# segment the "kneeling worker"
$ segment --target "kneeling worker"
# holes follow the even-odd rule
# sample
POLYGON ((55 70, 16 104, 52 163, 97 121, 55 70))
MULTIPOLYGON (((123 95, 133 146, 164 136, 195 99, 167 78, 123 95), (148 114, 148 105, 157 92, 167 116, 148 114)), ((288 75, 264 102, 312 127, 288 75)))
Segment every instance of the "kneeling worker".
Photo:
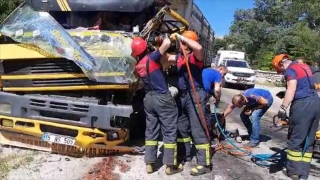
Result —
POLYGON ((171 42, 167 35, 163 37, 163 41, 159 49, 153 52, 149 53, 147 42, 139 37, 134 38, 131 45, 132 55, 137 61, 135 68, 135 71, 142 80, 144 82, 146 93, 144 100, 144 107, 146 115, 145 148, 145 161, 147 166, 146 169, 149 174, 154 172, 154 165, 157 159, 158 145, 158 139, 161 131, 163 136, 164 150, 163 163, 168 166, 165 171, 168 176, 182 171, 177 168, 176 151, 177 129, 178 111, 177 106, 169 90, 161 67, 160 60, 162 56, 170 46, 171 42))
POLYGON ((253 148, 258 146, 260 142, 259 136, 260 134, 260 120, 261 118, 271 106, 273 102, 273 98, 271 93, 269 91, 262 89, 254 88, 250 88, 252 89, 248 89, 242 93, 234 96, 232 99, 232 103, 228 106, 224 113, 225 117, 229 115, 235 107, 241 108, 242 106, 246 106, 240 115, 240 117, 247 130, 250 137, 250 142, 244 146, 253 148), (251 119, 250 121, 250 117, 251 115, 251 119))

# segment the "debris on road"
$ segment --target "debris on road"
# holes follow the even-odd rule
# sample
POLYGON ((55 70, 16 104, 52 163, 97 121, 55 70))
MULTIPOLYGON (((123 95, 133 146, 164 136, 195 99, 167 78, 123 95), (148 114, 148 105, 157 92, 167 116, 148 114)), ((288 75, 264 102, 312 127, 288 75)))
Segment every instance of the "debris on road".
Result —
POLYGON ((120 172, 121 173, 125 173, 129 171, 130 170, 130 166, 129 166, 127 161, 117 159, 116 157, 106 157, 99 163, 95 165, 94 166, 86 175, 84 179, 85 180, 94 180, 98 179, 109 180, 120 180, 121 178, 120 172))

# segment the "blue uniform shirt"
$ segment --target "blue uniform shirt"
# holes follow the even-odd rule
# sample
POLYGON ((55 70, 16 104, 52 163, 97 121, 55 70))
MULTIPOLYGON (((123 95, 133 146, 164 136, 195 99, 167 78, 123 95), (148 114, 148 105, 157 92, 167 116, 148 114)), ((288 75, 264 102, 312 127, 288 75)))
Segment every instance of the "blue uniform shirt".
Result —
POLYGON ((284 73, 285 78, 287 82, 291 80, 297 80, 297 86, 293 101, 294 100, 295 100, 307 97, 314 95, 314 91, 312 89, 311 91, 311 86, 314 86, 314 78, 311 71, 310 67, 308 65, 297 63, 291 63, 284 73))
MULTIPOLYGON (((190 89, 191 87, 187 69, 184 58, 182 54, 177 54, 176 57, 178 72, 179 79, 178 82, 178 88, 179 90, 183 90, 190 89)), ((202 70, 204 65, 203 61, 201 61, 197 60, 193 53, 190 53, 188 56, 189 65, 190 69, 194 82, 194 84, 196 88, 203 87, 202 78, 202 70)))
POLYGON ((265 98, 268 102, 269 101, 273 100, 272 94, 268 91, 263 89, 254 88, 250 88, 243 92, 243 95, 247 98, 248 102, 247 102, 246 106, 250 106, 254 105, 252 106, 258 105, 258 102, 261 97, 265 98))
POLYGON ((161 53, 158 50, 151 53, 143 58, 136 64, 135 69, 137 73, 144 83, 146 91, 152 91, 152 90, 162 94, 170 93, 169 92, 168 86, 160 63, 161 56, 162 57, 161 53), (149 59, 149 77, 148 79, 147 70, 147 63, 149 59), (150 78, 150 83, 149 81, 150 78))
POLYGON ((207 93, 209 93, 213 92, 214 88, 214 84, 216 83, 220 83, 222 79, 222 75, 221 74, 218 70, 211 68, 204 68, 202 72, 202 78, 204 89, 207 93))

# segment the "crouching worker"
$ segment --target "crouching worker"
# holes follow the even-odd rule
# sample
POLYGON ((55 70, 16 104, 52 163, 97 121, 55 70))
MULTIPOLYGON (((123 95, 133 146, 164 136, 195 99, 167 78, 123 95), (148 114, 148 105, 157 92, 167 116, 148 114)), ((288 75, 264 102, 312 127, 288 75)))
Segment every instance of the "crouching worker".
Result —
POLYGON ((211 134, 211 144, 215 144, 217 143, 213 142, 213 138, 214 138, 212 133, 213 125, 215 125, 211 123, 212 119, 213 109, 210 109, 214 103, 217 106, 219 104, 221 96, 221 82, 224 76, 226 75, 227 71, 227 67, 222 65, 215 68, 210 67, 203 70, 202 73, 202 79, 204 87, 204 89, 207 94, 207 100, 208 100, 205 111, 206 121, 209 130, 211 134))
POLYGON ((271 106, 273 102, 273 98, 271 93, 269 91, 262 89, 254 88, 250 88, 252 89, 248 89, 242 93, 234 96, 232 99, 232 103, 228 106, 224 113, 225 117, 229 115, 235 107, 242 108, 240 107, 245 106, 243 110, 240 115, 240 117, 248 132, 250 138, 250 142, 244 146, 253 148, 258 146, 260 142, 259 136, 260 134, 260 122, 261 118, 271 106), (250 121, 250 117, 251 115, 251 119, 250 121))
POLYGON ((145 155, 146 169, 147 173, 154 173, 154 165, 157 159, 158 145, 158 140, 161 131, 163 137, 164 147, 163 163, 167 166, 165 171, 167 175, 172 175, 181 171, 177 168, 176 152, 177 128, 178 111, 177 106, 169 90, 161 67, 160 60, 162 56, 167 50, 171 44, 169 37, 164 35, 162 44, 159 49, 152 52, 148 51, 148 45, 146 41, 139 37, 134 38, 131 45, 132 55, 137 61, 135 68, 135 71, 144 83, 146 94, 144 100, 144 108, 146 115, 145 147, 145 155))

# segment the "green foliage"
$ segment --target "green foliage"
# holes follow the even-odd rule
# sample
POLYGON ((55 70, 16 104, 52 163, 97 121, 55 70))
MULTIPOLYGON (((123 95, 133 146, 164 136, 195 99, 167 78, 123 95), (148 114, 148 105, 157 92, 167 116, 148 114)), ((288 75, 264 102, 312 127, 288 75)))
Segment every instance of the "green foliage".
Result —
POLYGON ((21 4, 24 0, 0 0, 0 22, 2 22, 15 8, 21 4))
POLYGON ((214 45, 215 51, 218 47, 224 49, 232 45, 232 49, 237 50, 244 50, 251 65, 263 70, 272 70, 271 65, 272 58, 277 54, 282 53, 286 53, 293 57, 298 57, 303 56, 312 61, 320 59, 319 41, 320 37, 320 4, 318 0, 304 1, 300 0, 255 0, 255 6, 251 9, 240 9, 235 12, 234 16, 234 20, 230 28, 230 32, 226 40, 221 40, 214 45))

